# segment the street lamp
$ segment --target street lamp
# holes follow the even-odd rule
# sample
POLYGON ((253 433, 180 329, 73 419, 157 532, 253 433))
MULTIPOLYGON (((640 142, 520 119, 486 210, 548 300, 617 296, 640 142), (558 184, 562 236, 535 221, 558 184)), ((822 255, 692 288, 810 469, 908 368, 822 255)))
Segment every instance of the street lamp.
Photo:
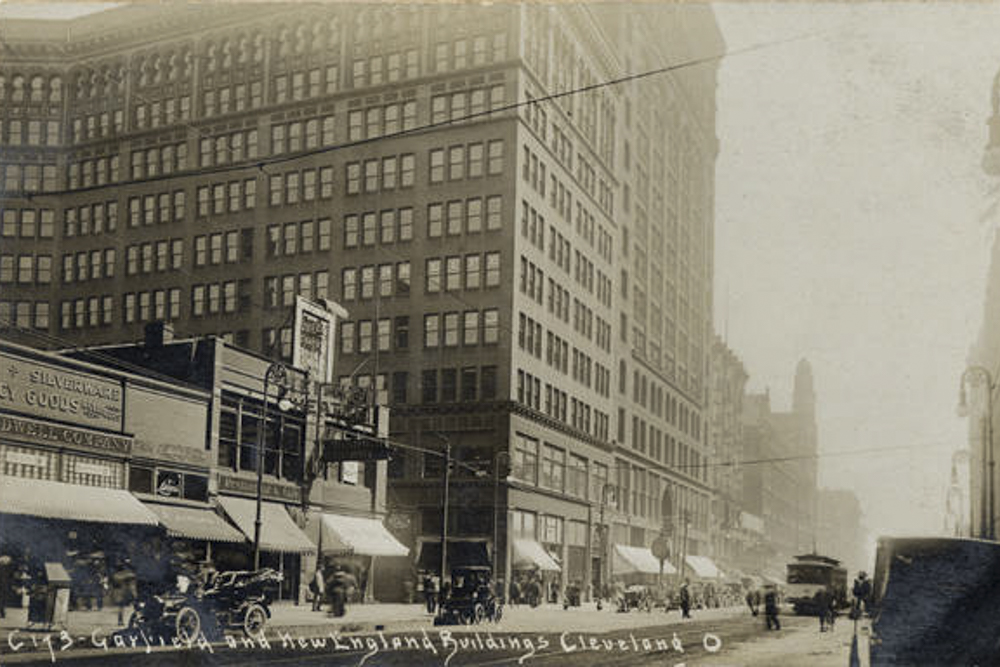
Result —
MULTIPOLYGON (((614 485, 609 482, 605 482, 601 488, 600 524, 601 542, 601 569, 602 573, 601 588, 604 589, 610 584, 610 579, 612 575, 612 567, 610 549, 609 528, 605 521, 605 510, 607 505, 609 493, 614 491, 614 485)), ((598 591, 598 609, 600 609, 600 604, 603 597, 603 590, 598 591)))
POLYGON ((963 373, 960 380, 960 393, 959 414, 967 414, 966 392, 965 385, 970 376, 978 375, 985 380, 987 393, 986 400, 987 412, 986 439, 983 445, 983 480, 981 494, 980 538, 996 540, 994 497, 994 470, 995 464, 993 446, 992 399, 994 385, 990 371, 982 366, 975 365, 967 368, 963 373), (988 505, 988 514, 986 509, 988 505))
MULTIPOLYGON (((494 458, 494 482, 493 505, 493 548, 492 579, 495 585, 498 580, 499 542, 499 515, 500 463, 501 457, 506 457, 508 468, 511 462, 509 450, 498 450, 494 458)), ((508 596, 509 584, 505 576, 504 583, 504 599, 506 600, 508 596)), ((506 482, 507 475, 503 476, 506 482)))
MULTIPOLYGON (((269 365, 264 376, 261 426, 257 435, 257 471, 256 494, 256 510, 254 526, 254 569, 258 570, 260 566, 260 543, 261 527, 263 474, 264 470, 268 408, 268 400, 269 384, 274 383, 284 390, 287 379, 287 369, 283 364, 275 362, 269 365)), ((279 401, 278 406, 279 410, 286 411, 291 408, 292 404, 287 398, 282 397, 279 401)))
POLYGON ((451 454, 451 444, 449 439, 441 434, 435 433, 445 444, 442 499, 441 555, 440 566, 440 577, 438 611, 439 616, 443 615, 444 590, 447 568, 447 546, 449 515, 449 497, 451 454))

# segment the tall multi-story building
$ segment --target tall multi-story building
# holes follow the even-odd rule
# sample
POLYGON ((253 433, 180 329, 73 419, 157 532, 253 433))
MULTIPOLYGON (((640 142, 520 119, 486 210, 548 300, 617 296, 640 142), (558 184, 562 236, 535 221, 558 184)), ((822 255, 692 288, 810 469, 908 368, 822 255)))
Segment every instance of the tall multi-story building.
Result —
POLYGON ((710 476, 710 485, 714 490, 712 518, 715 529, 712 555, 724 566, 736 566, 749 546, 749 536, 743 525, 743 400, 748 376, 742 362, 717 334, 713 341, 711 356, 709 421, 710 429, 709 437, 712 448, 710 476))
POLYGON ((758 550, 764 560, 780 570, 793 556, 814 551, 817 547, 817 512, 815 394, 810 366, 806 360, 801 360, 796 369, 791 412, 772 411, 769 392, 745 396, 743 419, 745 460, 755 462, 743 467, 744 509, 764 520, 764 543, 758 550))
POLYGON ((873 563, 867 561, 868 550, 866 530, 863 525, 863 514, 860 503, 854 492, 843 489, 824 489, 817 491, 817 505, 819 510, 817 520, 819 529, 816 547, 818 553, 840 560, 849 571, 855 573, 860 570, 872 571, 873 563))
POLYGON ((219 334, 238 345, 287 359, 292 347, 291 314, 296 295, 337 300, 350 312, 340 327, 337 372, 343 382, 373 385, 392 407, 389 525, 412 549, 418 569, 441 562, 443 452, 452 457, 448 541, 457 558, 492 558, 507 581, 519 567, 540 568, 561 582, 601 583, 615 568, 616 546, 646 547, 661 533, 669 536, 676 553, 707 554, 710 548, 707 401, 711 327, 716 63, 669 72, 664 68, 724 51, 718 27, 707 6, 642 5, 619 8, 586 5, 398 6, 338 5, 252 5, 237 14, 215 5, 121 7, 70 21, 56 34, 48 23, 21 21, 4 36, 8 46, 0 71, 0 140, 4 149, 0 318, 21 335, 46 334, 54 344, 137 340, 148 320, 170 319, 180 336, 219 334))

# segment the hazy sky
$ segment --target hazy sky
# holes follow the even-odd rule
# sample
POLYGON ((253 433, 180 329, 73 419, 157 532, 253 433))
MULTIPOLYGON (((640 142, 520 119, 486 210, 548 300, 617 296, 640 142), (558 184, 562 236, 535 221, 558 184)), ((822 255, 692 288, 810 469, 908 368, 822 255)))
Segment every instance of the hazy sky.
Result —
POLYGON ((812 363, 817 393, 821 485, 856 490, 872 535, 940 532, 952 449, 966 440, 966 423, 956 416, 959 378, 981 321, 988 251, 999 218, 989 212, 992 180, 981 169, 992 81, 1000 66, 1000 3, 825 4, 785 3, 716 4, 716 13, 730 51, 754 44, 775 42, 773 47, 727 57, 720 67, 716 223, 716 323, 745 363, 753 391, 769 387, 774 407, 788 410, 795 364, 803 356, 812 363), (907 446, 913 449, 845 456, 842 451, 907 446))

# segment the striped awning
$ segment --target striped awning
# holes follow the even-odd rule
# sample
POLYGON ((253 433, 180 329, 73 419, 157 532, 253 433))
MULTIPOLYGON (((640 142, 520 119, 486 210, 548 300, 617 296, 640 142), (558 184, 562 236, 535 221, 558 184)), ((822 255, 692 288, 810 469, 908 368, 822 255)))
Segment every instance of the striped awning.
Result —
MULTIPOLYGON (((265 501, 261 503, 261 525, 260 546, 262 550, 286 553, 307 553, 316 551, 316 547, 291 518, 283 505, 276 503, 265 501)), ((256 506, 255 500, 231 496, 219 496, 218 502, 226 514, 246 537, 253 543, 255 530, 256 506)))
POLYGON ((705 556, 689 555, 684 559, 687 565, 696 577, 707 579, 718 579, 722 577, 722 573, 711 559, 705 556))
POLYGON ((561 571, 559 564, 544 548, 539 542, 529 539, 514 539, 513 544, 513 568, 518 569, 538 569, 542 571, 561 571))
POLYGON ((246 541, 243 534, 224 520, 209 507, 204 508, 154 503, 145 503, 147 507, 157 515, 170 536, 198 540, 233 543, 242 543, 246 541))
POLYGON ((117 524, 157 526, 159 522, 157 516, 126 490, 70 484, 45 480, 3 476, 0 480, 0 513, 34 516, 42 518, 117 524))
POLYGON ((321 546, 323 553, 342 554, 352 554, 372 556, 407 556, 410 550, 398 541, 385 527, 379 519, 325 513, 322 517, 322 542, 321 546))
MULTIPOLYGON (((660 561, 652 553, 650 548, 621 545, 615 545, 614 549, 613 574, 631 574, 635 573, 650 574, 660 574, 660 561)), ((663 573, 670 575, 677 573, 675 568, 669 561, 663 560, 663 573)))

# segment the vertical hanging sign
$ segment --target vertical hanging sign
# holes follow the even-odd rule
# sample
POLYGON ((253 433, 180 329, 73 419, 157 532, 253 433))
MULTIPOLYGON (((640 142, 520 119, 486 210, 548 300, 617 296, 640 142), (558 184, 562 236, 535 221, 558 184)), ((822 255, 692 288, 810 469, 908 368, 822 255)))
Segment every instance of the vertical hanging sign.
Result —
POLYGON ((292 358, 293 367, 309 372, 310 377, 319 382, 328 383, 332 380, 336 318, 339 313, 299 296, 296 300, 292 358))

